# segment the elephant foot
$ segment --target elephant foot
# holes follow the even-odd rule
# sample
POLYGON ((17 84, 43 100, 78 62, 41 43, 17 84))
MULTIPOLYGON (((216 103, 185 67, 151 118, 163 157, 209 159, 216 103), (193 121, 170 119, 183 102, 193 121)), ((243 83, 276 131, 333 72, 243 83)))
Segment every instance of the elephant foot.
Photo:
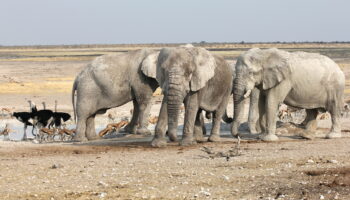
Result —
POLYGON ((169 133, 168 130, 166 134, 168 135, 168 136, 171 142, 177 142, 178 141, 177 136, 177 134, 175 133, 169 133))
POLYGON ((253 134, 257 134, 258 132, 257 127, 256 129, 256 124, 254 123, 249 123, 248 125, 250 133, 253 134))
POLYGON ((215 134, 213 135, 211 135, 208 139, 209 142, 220 142, 221 141, 221 137, 219 135, 215 134))
POLYGON ((274 134, 262 134, 264 135, 260 135, 259 138, 264 141, 277 141, 278 139, 278 137, 274 134))
POLYGON ((96 140, 102 139, 98 136, 97 135, 93 136, 88 136, 87 138, 89 141, 96 140))
POLYGON ((194 140, 199 143, 207 142, 206 141, 206 139, 202 136, 204 135, 198 134, 200 135, 194 135, 194 140))
POLYGON ((195 140, 194 141, 192 137, 184 137, 180 143, 181 146, 189 146, 194 144, 198 144, 197 143, 195 140))
POLYGON ((77 136, 73 137, 73 140, 71 141, 76 142, 86 142, 89 140, 84 136, 77 136))
POLYGON ((330 132, 330 133, 326 135, 326 139, 327 139, 341 138, 341 132, 330 132))
POLYGON ((158 148, 167 146, 167 142, 165 138, 154 138, 151 143, 151 146, 154 147, 158 148))
POLYGON ((146 128, 139 128, 141 129, 137 129, 136 134, 141 135, 148 136, 146 135, 151 135, 151 131, 146 128))
POLYGON ((249 132, 252 134, 257 134, 259 132, 254 128, 250 128, 249 132))

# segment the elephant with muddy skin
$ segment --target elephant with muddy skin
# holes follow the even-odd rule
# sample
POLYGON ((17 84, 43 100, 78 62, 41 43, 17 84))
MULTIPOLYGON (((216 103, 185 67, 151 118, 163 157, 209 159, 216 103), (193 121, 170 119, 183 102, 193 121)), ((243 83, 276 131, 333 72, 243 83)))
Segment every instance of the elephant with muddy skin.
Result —
POLYGON ((277 140, 279 138, 275 135, 276 127, 276 113, 278 109, 278 105, 282 102, 290 106, 301 108, 305 108, 307 112, 307 117, 304 122, 307 127, 314 127, 315 122, 318 110, 327 111, 331 114, 332 122, 331 132, 327 134, 326 138, 334 138, 341 137, 341 133, 340 120, 343 102, 343 95, 345 84, 345 78, 343 73, 337 64, 329 58, 320 54, 300 52, 295 52, 291 53, 273 48, 264 50, 255 48, 243 53, 238 59, 236 65, 236 78, 234 82, 234 121, 232 125, 232 135, 237 136, 239 123, 241 123, 245 98, 248 97, 251 91, 254 87, 258 88, 260 92, 258 105, 260 118, 259 122, 262 130, 261 139, 267 141, 277 140))
POLYGON ((221 119, 225 111, 232 89, 232 71, 230 67, 223 58, 213 55, 203 48, 189 47, 179 47, 177 48, 168 48, 162 49, 158 57, 157 70, 157 79, 164 94, 159 116, 159 120, 156 126, 154 138, 152 142, 152 146, 157 147, 166 146, 165 132, 167 124, 168 126, 168 135, 171 141, 177 141, 177 131, 179 112, 179 108, 183 102, 185 105, 185 118, 181 145, 189 145, 202 140, 200 114, 203 110, 215 113, 213 120, 213 127, 208 141, 216 141, 220 140, 219 132, 221 119))
POLYGON ((125 129, 130 133, 147 134, 151 132, 146 128, 151 104, 152 94, 158 86, 156 79, 156 64, 159 52, 148 49, 132 51, 126 53, 105 55, 96 58, 77 76, 74 82, 72 93, 73 108, 77 119, 77 128, 74 140, 79 141, 92 140, 97 138, 94 121, 96 114, 105 113, 107 109, 117 107, 129 102, 133 100, 134 110, 132 119, 125 129), (74 95, 76 91, 76 106, 74 95))

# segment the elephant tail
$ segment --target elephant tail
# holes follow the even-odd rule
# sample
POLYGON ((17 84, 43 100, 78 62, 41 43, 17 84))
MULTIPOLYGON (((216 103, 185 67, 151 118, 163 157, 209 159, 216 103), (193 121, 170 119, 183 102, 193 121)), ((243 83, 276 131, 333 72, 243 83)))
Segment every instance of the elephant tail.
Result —
POLYGON ((74 81, 72 89, 72 99, 73 113, 75 124, 76 122, 76 112, 75 97, 75 92, 77 89, 77 83, 78 85, 77 77, 74 81))
POLYGON ((225 112, 223 116, 222 115, 222 120, 226 123, 232 123, 233 122, 233 118, 228 117, 227 112, 227 110, 225 110, 225 112))

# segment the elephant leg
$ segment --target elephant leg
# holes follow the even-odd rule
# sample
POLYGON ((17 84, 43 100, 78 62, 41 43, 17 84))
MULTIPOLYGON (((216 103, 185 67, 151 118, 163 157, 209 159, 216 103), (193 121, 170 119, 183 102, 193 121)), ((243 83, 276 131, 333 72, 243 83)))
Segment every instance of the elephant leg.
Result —
POLYGON ((148 123, 148 119, 150 111, 152 104, 151 99, 144 101, 144 103, 139 103, 139 114, 138 123, 137 134, 146 135, 151 135, 151 131, 147 129, 148 123))
POLYGON ((221 103, 213 116, 213 124, 210 137, 209 136, 208 141, 212 142, 216 142, 221 141, 220 134, 220 129, 222 116, 224 115, 229 99, 229 95, 228 97, 224 97, 223 101, 221 103))
POLYGON ((248 123, 249 129, 252 134, 255 134, 261 132, 261 127, 259 121, 259 102, 260 90, 256 88, 255 87, 252 91, 250 98, 249 112, 248 119, 248 123))
POLYGON ((207 134, 206 133, 206 131, 205 127, 203 114, 201 109, 199 109, 197 113, 196 120, 195 119, 194 133, 194 137, 197 142, 203 142, 204 140, 203 135, 207 134))
POLYGON ((197 114, 199 109, 198 106, 198 100, 197 95, 193 94, 185 98, 185 116, 184 120, 183 137, 181 142, 180 145, 185 146, 193 144, 197 143, 193 140, 193 134, 194 126, 196 119, 197 114))
POLYGON ((260 140, 261 139, 265 141, 273 141, 278 140, 278 138, 275 134, 276 128, 276 113, 278 109, 278 102, 276 101, 269 95, 271 97, 267 97, 266 106, 266 132, 260 136, 260 140))
POLYGON ((85 116, 79 116, 78 118, 76 130, 76 134, 74 136, 73 140, 79 142, 87 141, 86 134, 85 135, 86 131, 87 119, 89 117, 85 116))
POLYGON ((96 133, 95 126, 95 114, 91 116, 87 119, 86 124, 86 135, 88 140, 95 140, 99 139, 99 138, 96 133))
POLYGON ((266 133, 267 129, 266 124, 266 110, 265 106, 266 102, 265 96, 261 96, 259 99, 258 103, 259 117, 259 123, 261 131, 261 135, 262 134, 266 133))
MULTIPOLYGON (((163 98, 162 104, 161 106, 159 115, 156 127, 155 128, 155 135, 151 143, 152 146, 155 147, 161 147, 166 146, 167 142, 167 141, 165 137, 167 124, 168 123, 167 104, 164 96, 163 98)), ((177 139, 175 134, 174 138, 169 138, 173 140, 177 140, 177 139)))
POLYGON ((136 100, 133 100, 133 107, 134 109, 132 115, 131 121, 125 126, 124 131, 132 134, 135 134, 136 132, 137 127, 136 127, 139 116, 139 106, 136 100))
POLYGON ((207 134, 206 128, 205 125, 204 116, 202 112, 199 117, 200 122, 201 124, 202 130, 202 134, 203 136, 207 134))
POLYGON ((276 131, 276 126, 277 116, 276 114, 278 110, 278 105, 283 102, 285 98, 289 92, 291 88, 290 83, 288 82, 281 82, 280 84, 273 88, 272 88, 267 92, 266 97, 265 107, 266 111, 266 130, 265 134, 261 135, 260 138, 261 139, 265 141, 274 141, 278 140, 278 138, 275 133, 276 131))
POLYGON ((331 116, 332 124, 331 131, 326 136, 327 139, 337 138, 341 138, 341 125, 340 121, 341 117, 341 109, 343 108, 337 106, 337 101, 335 101, 329 110, 331 116))

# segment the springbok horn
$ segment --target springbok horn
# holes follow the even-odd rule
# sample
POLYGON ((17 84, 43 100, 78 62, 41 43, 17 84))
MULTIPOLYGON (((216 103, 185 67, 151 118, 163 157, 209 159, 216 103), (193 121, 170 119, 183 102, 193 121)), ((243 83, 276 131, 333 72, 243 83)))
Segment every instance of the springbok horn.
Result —
POLYGON ((249 90, 244 94, 244 98, 250 97, 248 96, 251 94, 251 90, 249 90))

